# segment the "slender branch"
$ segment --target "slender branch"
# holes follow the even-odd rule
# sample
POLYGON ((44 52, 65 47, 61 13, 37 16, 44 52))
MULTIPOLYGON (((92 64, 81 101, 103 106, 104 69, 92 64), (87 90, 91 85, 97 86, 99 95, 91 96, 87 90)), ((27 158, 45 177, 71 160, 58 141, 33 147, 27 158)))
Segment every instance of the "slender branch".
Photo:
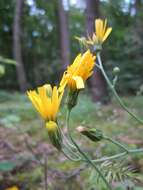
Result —
POLYGON ((104 139, 109 141, 116 145, 128 153, 129 149, 128 151, 128 148, 127 148, 123 145, 117 141, 109 137, 105 136, 104 135, 104 139))
POLYGON ((70 160, 76 162, 81 160, 81 158, 74 158, 69 155, 63 148, 61 151, 64 155, 66 157, 70 160))
POLYGON ((48 186, 47 179, 48 175, 47 177, 47 172, 48 168, 47 167, 47 157, 48 156, 44 155, 44 167, 43 165, 44 169, 44 189, 47 190, 48 190, 48 186))
POLYGON ((143 148, 139 148, 141 149, 129 149, 127 153, 127 151, 122 153, 117 154, 112 156, 106 157, 104 157, 100 159, 92 160, 94 163, 100 163, 111 160, 118 159, 118 158, 126 156, 128 154, 134 154, 139 153, 143 153, 143 148))
POLYGON ((113 80, 113 86, 115 89, 116 82, 117 84, 118 76, 119 75, 116 75, 113 80))
MULTIPOLYGON (((65 143, 63 144, 68 151, 70 153, 75 157, 77 157, 72 160, 76 161, 79 161, 81 158, 78 153, 73 150, 76 150, 76 148, 73 144, 72 145, 64 134, 62 130, 61 131, 62 136, 65 141, 65 143)), ((67 158, 67 156, 64 150, 63 149, 63 153, 67 158)))
POLYGON ((94 163, 88 156, 89 155, 87 155, 82 151, 78 145, 74 140, 72 137, 71 133, 70 132, 69 124, 70 114, 71 110, 68 110, 67 121, 67 125, 70 138, 72 142, 76 147, 77 149, 85 159, 86 162, 87 160, 87 164, 88 163, 95 169, 102 179, 108 188, 110 190, 112 190, 112 188, 102 173, 99 169, 94 163))
MULTIPOLYGON (((26 148, 30 151, 32 155, 34 160, 38 162, 37 163, 41 165, 42 167, 44 163, 41 161, 37 154, 36 155, 32 147, 28 142, 27 138, 24 136, 24 142, 26 146, 26 148)), ((18 132, 21 134, 26 133, 22 131, 21 128, 17 127, 18 132)))
POLYGON ((135 114, 131 112, 128 108, 123 102, 117 93, 114 87, 114 84, 113 86, 107 75, 103 67, 100 55, 100 53, 97 53, 97 57, 100 67, 102 73, 106 81, 114 95, 116 99, 119 103, 122 108, 135 119, 141 124, 143 124, 143 120, 142 120, 135 115, 135 114))
POLYGON ((26 139, 24 139, 24 141, 26 145, 26 147, 31 153, 34 158, 38 163, 39 164, 42 166, 44 165, 40 159, 35 153, 33 150, 33 149, 26 139))

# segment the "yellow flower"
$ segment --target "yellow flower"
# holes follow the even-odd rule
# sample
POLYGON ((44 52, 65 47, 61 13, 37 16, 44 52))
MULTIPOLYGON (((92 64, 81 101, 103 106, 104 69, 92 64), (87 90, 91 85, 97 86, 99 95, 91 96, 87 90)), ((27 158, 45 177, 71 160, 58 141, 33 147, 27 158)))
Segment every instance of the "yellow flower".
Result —
POLYGON ((90 37, 88 37, 87 43, 92 45, 97 44, 101 44, 106 40, 110 33, 111 33, 112 29, 111 27, 107 27, 107 19, 104 20, 100 19, 96 19, 95 22, 95 27, 96 35, 94 32, 92 38, 90 37))
POLYGON ((48 84, 37 88, 37 91, 33 90, 28 91, 27 94, 32 103, 38 112, 39 112, 43 119, 45 119, 47 121, 55 121, 56 119, 57 113, 59 109, 59 108, 63 93, 63 90, 60 94, 56 86, 53 87, 53 90, 50 84, 48 84))
POLYGON ((96 57, 92 55, 90 51, 88 49, 83 55, 81 54, 78 55, 75 59, 73 63, 73 64, 70 65, 64 73, 62 79, 60 83, 60 90, 63 90, 67 84, 71 90, 79 89, 83 89, 84 87, 84 83, 93 73, 93 68, 95 64, 95 59, 96 57))
POLYGON ((16 186, 12 186, 14 187, 7 188, 6 190, 18 190, 20 189, 16 186))

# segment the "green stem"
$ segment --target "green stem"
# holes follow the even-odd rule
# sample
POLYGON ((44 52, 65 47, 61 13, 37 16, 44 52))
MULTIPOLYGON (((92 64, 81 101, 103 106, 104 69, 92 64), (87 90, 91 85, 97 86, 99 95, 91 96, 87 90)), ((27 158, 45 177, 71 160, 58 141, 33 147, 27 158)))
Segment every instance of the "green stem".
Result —
POLYGON ((64 155, 66 157, 70 160, 76 162, 81 160, 82 159, 77 159, 73 158, 70 156, 69 155, 63 148, 61 151, 64 155))
POLYGON ((127 151, 122 153, 121 153, 111 156, 99 159, 93 160, 91 160, 95 163, 100 163, 111 160, 118 159, 118 158, 126 156, 128 154, 143 153, 143 148, 139 148, 141 149, 134 149, 128 150, 128 153, 127 151))
POLYGON ((82 151, 78 145, 74 140, 71 135, 69 127, 69 123, 70 115, 71 110, 68 110, 67 119, 67 124, 69 135, 70 138, 72 142, 76 147, 79 152, 80 154, 81 152, 81 154, 90 165, 95 169, 102 179, 108 188, 110 190, 112 190, 112 188, 109 183, 108 183, 106 179, 102 173, 99 169, 89 157, 82 151))
POLYGON ((48 175, 47 177, 47 169, 48 171, 47 164, 47 157, 48 156, 44 155, 44 189, 47 190, 48 190, 48 186, 47 179, 48 175))
POLYGON ((123 102, 117 93, 114 87, 106 74, 106 73, 103 67, 100 55, 100 53, 97 53, 97 56, 100 68, 103 75, 107 83, 114 95, 116 99, 119 103, 122 108, 135 119, 141 124, 143 124, 143 120, 142 120, 135 115, 135 114, 131 112, 128 108, 123 102))
POLYGON ((128 153, 129 152, 128 148, 127 148, 123 145, 117 141, 109 137, 105 136, 104 135, 104 139, 109 141, 121 148, 128 153))
POLYGON ((71 157, 71 160, 76 161, 82 160, 81 159, 81 158, 77 152, 75 152, 76 148, 73 144, 71 144, 62 131, 61 129, 61 134, 63 138, 65 141, 65 143, 63 144, 70 154, 73 154, 71 155, 75 157, 76 158, 72 158, 72 157, 67 155, 67 152, 66 154, 64 147, 62 150, 63 154, 67 157, 71 157))

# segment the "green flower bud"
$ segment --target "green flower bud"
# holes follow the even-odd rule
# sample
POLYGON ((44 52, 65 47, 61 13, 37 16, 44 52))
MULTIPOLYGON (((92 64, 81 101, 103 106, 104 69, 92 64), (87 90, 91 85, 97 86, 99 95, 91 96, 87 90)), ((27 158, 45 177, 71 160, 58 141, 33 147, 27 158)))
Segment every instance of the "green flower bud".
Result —
POLYGON ((113 73, 116 75, 120 72, 120 68, 118 67, 114 67, 113 69, 113 73))
POLYGON ((94 44, 93 47, 93 51, 97 53, 102 51, 102 45, 100 44, 94 44))
POLYGON ((93 128, 89 129, 91 128, 87 128, 80 126, 77 128, 77 131, 86 136, 91 140, 95 142, 102 140, 104 138, 103 135, 102 131, 98 129, 93 128))
POLYGON ((0 65, 0 77, 4 75, 5 73, 5 67, 2 65, 0 65))
POLYGON ((77 105, 78 96, 79 92, 79 90, 75 89, 77 90, 71 91, 73 90, 70 91, 68 96, 67 103, 68 109, 70 110, 77 105))
POLYGON ((53 145, 54 146, 59 150, 61 150, 62 146, 62 140, 61 133, 56 122, 52 121, 48 121, 47 123, 46 121, 46 127, 48 131, 48 135, 50 140, 53 145))

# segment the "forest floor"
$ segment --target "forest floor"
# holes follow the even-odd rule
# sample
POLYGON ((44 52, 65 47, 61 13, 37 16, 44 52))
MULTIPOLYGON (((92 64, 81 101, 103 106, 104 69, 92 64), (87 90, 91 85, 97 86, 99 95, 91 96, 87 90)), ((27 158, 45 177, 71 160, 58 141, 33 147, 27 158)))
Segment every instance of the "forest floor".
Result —
MULTIPOLYGON (((42 190, 44 181, 43 170, 37 159, 43 160, 46 156, 48 170, 47 174, 48 190, 94 190, 96 182, 96 174, 94 170, 80 162, 76 163, 70 161, 63 155, 56 150, 48 141, 48 135, 43 123, 39 116, 35 111, 27 97, 18 93, 9 93, 2 91, 0 93, 0 190, 3 190, 14 185, 18 186, 20 190, 42 190), (32 155, 31 151, 33 152, 36 158, 32 155)), ((141 125, 135 121, 124 111, 120 107, 113 99, 108 105, 93 104, 88 95, 80 95, 78 104, 71 114, 71 124, 75 138, 82 147, 86 151, 94 158, 98 158, 102 156, 109 156, 122 151, 115 146, 103 141, 96 143, 90 142, 87 138, 77 134, 76 127, 81 126, 95 127, 102 130, 106 134, 112 137, 131 148, 139 148, 143 147, 143 125, 141 125)), ((130 155, 125 159, 120 159, 118 164, 123 164, 126 166, 130 166, 135 169, 130 175, 130 179, 126 179, 126 183, 116 182, 113 183, 114 189, 119 190, 126 190, 129 186, 133 186, 133 180, 135 185, 134 190, 143 190, 143 154, 136 154, 131 157, 130 155)), ((126 104, 131 110, 142 118, 143 118, 143 96, 135 97, 125 97, 123 98, 126 104)), ((64 107, 59 114, 60 125, 63 129, 64 133, 66 133, 64 126, 66 108, 64 107)), ((98 188, 96 185, 96 190, 106 190, 106 189, 100 179, 98 188)))

